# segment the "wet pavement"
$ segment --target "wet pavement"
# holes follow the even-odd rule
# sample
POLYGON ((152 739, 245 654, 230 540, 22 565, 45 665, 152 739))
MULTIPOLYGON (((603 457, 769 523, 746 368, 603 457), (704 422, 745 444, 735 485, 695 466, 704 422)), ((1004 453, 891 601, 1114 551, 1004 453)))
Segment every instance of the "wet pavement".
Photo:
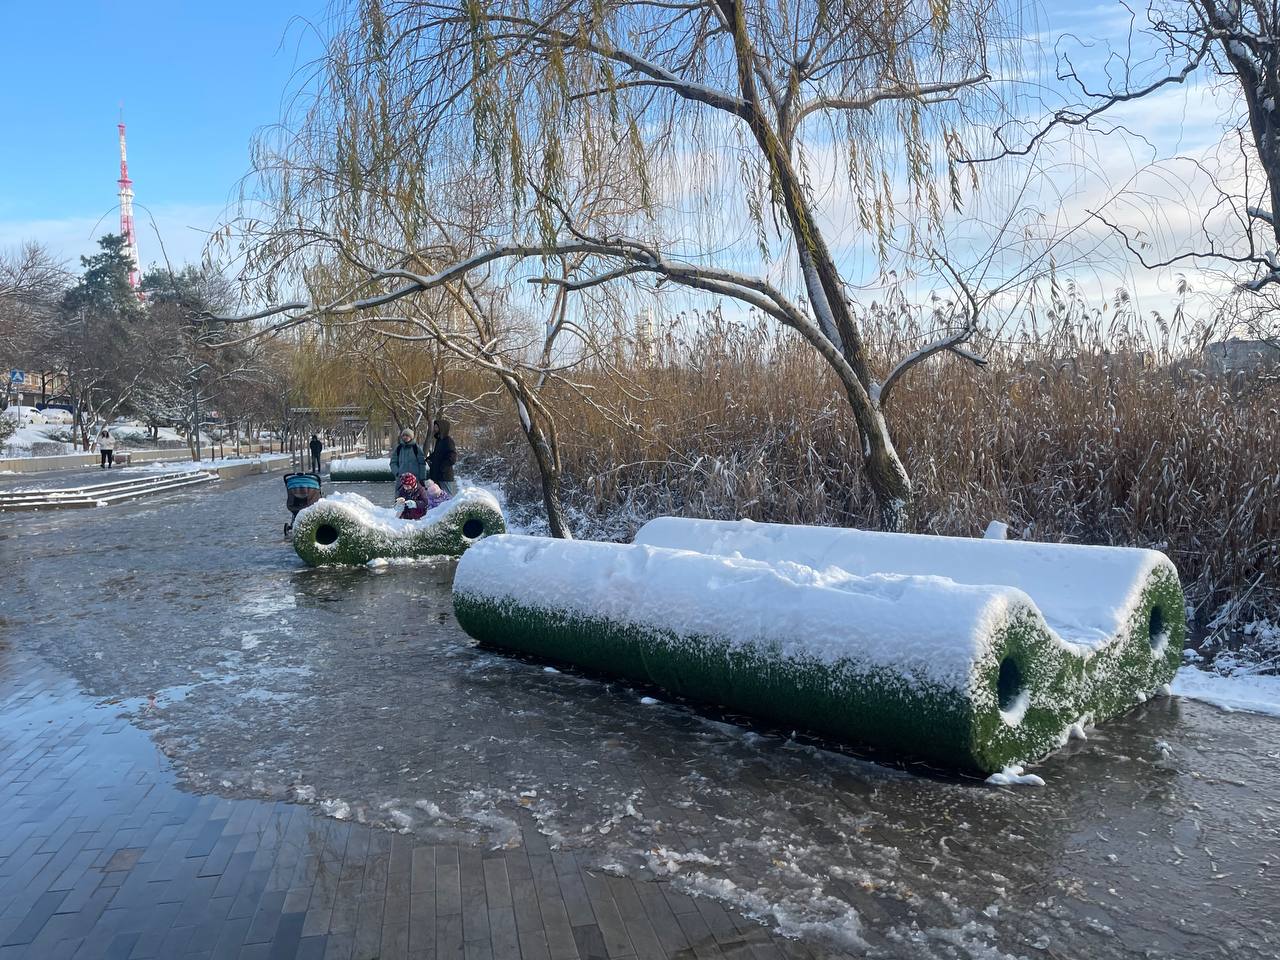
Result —
MULTIPOLYGON (((1008 789, 825 749, 816 741, 661 701, 662 694, 582 677, 478 649, 458 629, 449 610, 450 563, 310 571, 279 536, 286 514, 278 476, 84 514, 0 516, 1 626, 12 650, 0 654, 0 813, 10 823, 14 800, 61 780, 67 818, 90 817, 99 789, 84 771, 144 771, 162 797, 143 829, 181 831, 196 811, 218 810, 241 827, 220 841, 276 886, 252 889, 269 914, 296 918, 301 897, 321 889, 317 864, 347 861, 324 850, 333 835, 357 844, 359 870, 380 856, 368 902, 382 902, 391 940, 328 927, 304 908, 305 927, 281 919, 271 939, 235 944, 287 956, 307 939, 334 956, 445 956, 456 944, 465 956, 619 957, 752 955, 935 957, 1275 957, 1280 949, 1275 905, 1280 899, 1280 721, 1167 699, 1153 702, 1037 767, 1046 787, 1008 789), (458 912, 423 917, 423 942, 399 937, 404 857, 432 863, 435 882, 459 880, 458 912), (76 754, 53 735, 31 778, 12 779, 13 757, 48 710, 64 712, 51 728, 82 731, 96 746, 76 754), (276 823, 293 872, 287 881, 254 844, 250 823, 276 823), (24 680, 52 691, 25 701, 13 692, 24 680), (458 917, 462 934, 439 939, 448 917, 458 917), (508 883, 486 892, 499 861, 508 883)), ((39 851, 61 847, 48 837, 35 847, 0 843, 0 877, 27 876, 39 851)), ((12 921, 33 928, 52 897, 12 921)), ((154 881, 133 881, 130 895, 143 903, 154 881)), ((373 498, 390 491, 356 485, 373 498)))

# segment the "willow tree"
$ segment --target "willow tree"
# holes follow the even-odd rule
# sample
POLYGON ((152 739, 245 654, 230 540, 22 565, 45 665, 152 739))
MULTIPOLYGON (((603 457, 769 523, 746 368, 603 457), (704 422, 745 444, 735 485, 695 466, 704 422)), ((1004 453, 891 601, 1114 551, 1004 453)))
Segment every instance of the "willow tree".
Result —
POLYGON ((965 310, 933 341, 877 372, 840 264, 853 247, 874 261, 899 244, 926 246, 949 208, 959 203, 966 126, 992 109, 989 60, 1002 52, 1006 0, 515 0, 364 0, 341 17, 301 116, 258 152, 271 214, 252 224, 251 260, 269 298, 277 269, 334 250, 364 271, 363 282, 337 298, 304 297, 276 304, 252 317, 274 329, 329 314, 376 315, 400 300, 497 267, 567 293, 641 281, 735 300, 798 331, 835 371, 855 419, 867 476, 886 529, 908 525, 913 490, 884 415, 891 388, 912 366, 946 350, 977 359, 962 346, 975 332, 976 310, 965 310), (436 256, 452 226, 440 177, 461 159, 489 184, 486 225, 446 245, 465 254, 442 265, 436 256), (830 197, 845 205, 851 228, 834 228, 830 197))
MULTIPOLYGON (((436 344, 409 344, 386 337, 374 322, 324 318, 299 338, 294 375, 301 403, 326 410, 352 406, 370 414, 371 429, 374 411, 380 411, 394 422, 397 434, 407 427, 419 432, 423 424, 443 413, 450 365, 447 353, 436 344)), ((335 262, 308 272, 307 281, 311 294, 331 297, 350 287, 359 275, 347 263, 335 262)))

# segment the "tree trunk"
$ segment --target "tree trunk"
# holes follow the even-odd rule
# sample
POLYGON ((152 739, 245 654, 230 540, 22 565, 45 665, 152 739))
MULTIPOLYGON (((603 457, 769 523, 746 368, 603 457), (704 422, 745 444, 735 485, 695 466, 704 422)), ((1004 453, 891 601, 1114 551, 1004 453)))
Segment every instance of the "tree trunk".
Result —
POLYGON ((561 463, 553 430, 549 432, 543 430, 531 410, 536 404, 526 398, 527 387, 513 376, 503 375, 502 380, 517 407, 522 427, 533 453, 539 472, 545 507, 551 536, 555 538, 570 540, 574 538, 568 518, 563 506, 561 494, 562 486, 561 463))
MULTIPOLYGON (((787 147, 762 110, 753 70, 754 53, 740 0, 720 0, 734 43, 740 89, 749 109, 745 119, 766 160, 780 196, 796 246, 809 299, 819 326, 856 377, 858 384, 845 383, 847 396, 864 439, 863 452, 866 473, 879 510, 882 529, 901 533, 911 526, 911 482, 892 442, 884 416, 874 395, 871 372, 866 349, 845 294, 841 276, 808 201, 787 147)), ((848 376, 834 364, 843 381, 848 376)))
POLYGON ((877 501, 881 529, 890 532, 909 532, 913 518, 913 491, 910 479, 885 430, 864 435, 869 443, 864 463, 870 485, 877 501))
POLYGON ((894 446, 884 417, 877 405, 868 417, 864 405, 851 396, 850 400, 862 437, 862 449, 865 472, 877 505, 881 530, 889 532, 910 532, 913 520, 913 490, 911 480, 894 446))
POLYGON ((555 538, 570 540, 574 538, 561 498, 562 478, 558 457, 550 442, 539 426, 530 419, 525 431, 537 464, 551 536, 555 538))

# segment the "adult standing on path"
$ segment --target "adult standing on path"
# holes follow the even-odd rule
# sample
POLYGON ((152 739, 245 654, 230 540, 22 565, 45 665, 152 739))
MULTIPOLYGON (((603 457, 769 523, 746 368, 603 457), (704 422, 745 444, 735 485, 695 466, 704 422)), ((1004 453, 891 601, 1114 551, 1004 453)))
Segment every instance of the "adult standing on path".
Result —
POLYGON ((451 423, 443 417, 434 421, 434 436, 435 442, 429 458, 430 464, 430 479, 442 487, 452 496, 457 494, 457 486, 454 475, 454 466, 456 462, 456 446, 450 434, 451 423))
POLYGON ((310 440, 309 446, 310 452, 311 472, 319 475, 321 468, 321 454, 324 448, 324 444, 320 439, 317 434, 313 433, 310 440))
POLYGON ((405 473, 412 473, 422 484, 427 479, 425 457, 422 448, 415 442, 413 430, 406 427, 401 432, 399 442, 392 452, 390 458, 390 466, 393 477, 399 477, 405 473))
POLYGON ((104 426, 97 439, 98 447, 100 454, 100 469, 105 468, 112 468, 114 463, 114 439, 110 433, 108 428, 104 426))

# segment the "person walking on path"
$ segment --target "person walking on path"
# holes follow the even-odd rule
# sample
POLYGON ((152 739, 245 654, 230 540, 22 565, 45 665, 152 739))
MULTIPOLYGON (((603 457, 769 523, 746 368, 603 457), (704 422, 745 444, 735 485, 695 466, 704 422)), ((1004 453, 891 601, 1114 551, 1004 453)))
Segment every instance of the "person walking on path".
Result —
POLYGON ((100 469, 108 468, 112 468, 114 463, 114 439, 109 432, 108 428, 104 426, 97 439, 98 447, 100 454, 100 469))
POLYGON ((311 473, 319 474, 321 469, 321 454, 324 448, 324 444, 320 439, 317 434, 313 433, 309 443, 311 467, 311 473))
POLYGON ((415 442, 414 433, 411 428, 405 428, 400 435, 400 441, 392 452, 390 458, 390 466, 393 476, 398 477, 405 473, 412 473, 419 482, 423 482, 427 479, 424 453, 421 447, 415 442))
POLYGON ((457 489, 454 473, 454 466, 456 462, 456 446, 450 434, 451 423, 446 419, 441 418, 434 421, 435 430, 434 435, 435 443, 429 457, 430 467, 429 479, 437 483, 452 496, 456 495, 457 489))

